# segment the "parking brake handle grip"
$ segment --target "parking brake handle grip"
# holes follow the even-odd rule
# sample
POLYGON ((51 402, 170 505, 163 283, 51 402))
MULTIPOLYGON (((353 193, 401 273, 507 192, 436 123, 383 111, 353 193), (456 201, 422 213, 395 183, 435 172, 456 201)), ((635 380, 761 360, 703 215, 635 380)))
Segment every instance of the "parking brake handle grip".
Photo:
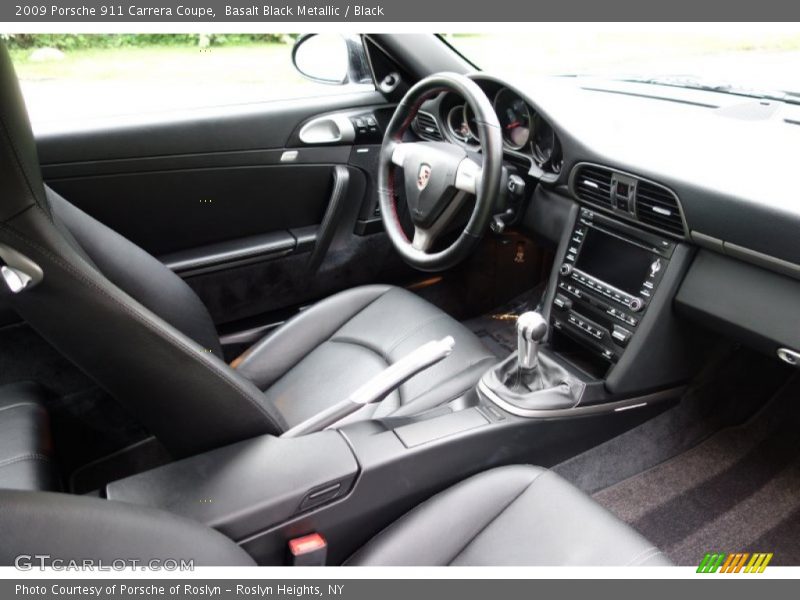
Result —
POLYGON ((296 437, 322 430, 367 405, 381 400, 412 377, 444 359, 451 354, 455 344, 454 337, 448 336, 441 340, 429 342, 419 347, 366 382, 347 398, 290 429, 283 433, 281 437, 287 438, 296 437))

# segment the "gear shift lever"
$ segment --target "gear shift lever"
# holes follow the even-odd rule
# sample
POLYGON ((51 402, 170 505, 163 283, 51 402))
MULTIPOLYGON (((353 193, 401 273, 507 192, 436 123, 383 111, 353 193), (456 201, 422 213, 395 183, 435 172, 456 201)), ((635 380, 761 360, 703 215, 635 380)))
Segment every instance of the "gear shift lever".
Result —
POLYGON ((522 416, 542 416, 542 411, 573 408, 580 402, 585 386, 582 380, 574 375, 549 352, 539 353, 548 331, 548 323, 540 313, 531 311, 519 316, 516 323, 519 351, 491 369, 483 376, 478 386, 479 392, 508 412, 522 416))
POLYGON ((518 339, 518 365, 521 372, 529 372, 535 370, 538 366, 538 355, 539 345, 547 335, 548 327, 546 320, 540 313, 533 311, 529 311, 524 313, 518 317, 516 324, 518 339))

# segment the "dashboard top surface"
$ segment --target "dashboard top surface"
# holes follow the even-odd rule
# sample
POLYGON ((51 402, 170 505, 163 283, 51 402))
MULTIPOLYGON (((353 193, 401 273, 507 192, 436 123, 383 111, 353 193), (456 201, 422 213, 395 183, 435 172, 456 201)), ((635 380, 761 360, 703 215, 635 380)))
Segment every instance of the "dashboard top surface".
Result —
POLYGON ((800 187, 796 174, 800 144, 800 106, 772 100, 655 85, 569 77, 546 77, 514 83, 481 73, 471 75, 492 99, 498 88, 510 88, 554 129, 564 158, 557 173, 546 173, 541 182, 568 194, 568 174, 577 163, 588 162, 634 174, 667 186, 678 195, 689 230, 785 261, 800 265, 800 187))

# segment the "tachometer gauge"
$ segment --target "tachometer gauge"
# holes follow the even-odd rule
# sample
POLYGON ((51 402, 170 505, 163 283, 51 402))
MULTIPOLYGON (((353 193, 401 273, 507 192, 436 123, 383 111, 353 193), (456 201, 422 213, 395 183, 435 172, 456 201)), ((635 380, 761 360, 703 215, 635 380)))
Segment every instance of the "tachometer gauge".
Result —
POLYGON ((473 137, 466 119, 463 105, 457 105, 450 109, 447 116, 447 124, 451 135, 461 142, 467 143, 471 141, 473 137))
POLYGON ((503 138, 508 147, 514 150, 519 150, 526 146, 531 139, 532 117, 531 112, 526 102, 508 88, 504 88, 497 93, 494 102, 494 107, 502 130, 503 138))
POLYGON ((555 146, 550 163, 550 168, 554 174, 560 174, 562 170, 563 166, 564 159, 562 150, 559 141, 557 137, 555 137, 555 146))
POLYGON ((553 157, 557 142, 554 131, 551 126, 537 114, 534 121, 533 148, 534 159, 542 166, 550 162, 553 157))

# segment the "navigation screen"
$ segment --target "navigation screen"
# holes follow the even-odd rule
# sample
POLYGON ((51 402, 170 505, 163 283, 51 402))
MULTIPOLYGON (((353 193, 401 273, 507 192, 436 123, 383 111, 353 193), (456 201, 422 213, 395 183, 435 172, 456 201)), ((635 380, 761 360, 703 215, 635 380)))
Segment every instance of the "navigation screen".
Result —
POLYGON ((647 276, 653 257, 650 253, 632 244, 589 227, 575 266, 584 272, 596 278, 632 295, 638 296, 641 287, 647 276))

